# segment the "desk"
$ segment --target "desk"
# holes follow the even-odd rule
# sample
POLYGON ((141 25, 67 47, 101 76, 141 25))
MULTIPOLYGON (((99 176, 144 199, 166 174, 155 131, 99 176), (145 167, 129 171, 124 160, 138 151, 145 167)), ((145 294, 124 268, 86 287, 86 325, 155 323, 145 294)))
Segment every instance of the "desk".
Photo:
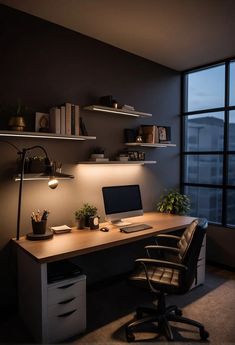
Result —
MULTIPOLYGON (((49 312, 51 289, 47 281, 47 265, 52 262, 94 252, 151 237, 159 233, 167 232, 184 228, 191 223, 194 218, 185 216, 180 216, 151 212, 134 218, 135 222, 147 223, 154 228, 127 234, 120 232, 118 228, 107 223, 104 223, 99 226, 109 226, 110 232, 102 232, 98 230, 78 230, 74 227, 71 233, 56 235, 51 240, 37 241, 29 241, 25 237, 21 237, 19 241, 13 240, 17 247, 18 273, 18 281, 19 309, 20 315, 36 340, 43 343, 55 342, 63 340, 67 334, 63 329, 63 323, 61 323, 61 327, 57 327, 58 334, 51 333, 51 327, 49 312)), ((68 337, 79 332, 79 326, 72 330, 69 328, 68 337)), ((73 280, 67 282, 74 284, 73 280)), ((84 323, 80 328, 84 327, 84 323)), ((133 218, 129 220, 133 221, 133 218)))

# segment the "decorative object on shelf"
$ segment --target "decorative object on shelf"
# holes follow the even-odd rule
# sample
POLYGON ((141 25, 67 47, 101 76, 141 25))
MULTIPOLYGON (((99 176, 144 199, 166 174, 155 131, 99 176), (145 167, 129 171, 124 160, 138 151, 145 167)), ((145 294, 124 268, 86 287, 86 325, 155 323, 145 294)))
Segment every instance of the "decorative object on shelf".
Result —
POLYGON ((170 190, 170 191, 165 193, 160 197, 160 201, 157 204, 157 211, 164 213, 168 213, 181 215, 188 214, 186 213, 190 211, 190 198, 186 195, 174 190, 170 190))
POLYGON ((128 156, 130 161, 144 161, 145 159, 145 152, 143 151, 128 151, 128 156))
POLYGON ((89 204, 90 203, 84 203, 82 207, 79 210, 75 211, 75 217, 78 223, 77 226, 78 229, 90 228, 90 220, 89 222, 90 217, 93 217, 97 215, 97 207, 94 206, 89 204))
POLYGON ((25 120, 23 116, 25 113, 27 109, 27 107, 23 105, 21 100, 19 97, 17 101, 17 106, 15 112, 15 113, 10 119, 8 124, 11 130, 18 131, 23 131, 26 126, 25 120))
POLYGON ((130 129, 126 128, 125 130, 124 128, 124 141, 128 143, 129 142, 135 142, 137 135, 137 130, 135 129, 130 129))
POLYGON ((105 158, 105 150, 101 147, 97 147, 95 148, 94 148, 92 152, 93 152, 90 156, 90 161, 99 162, 108 162, 109 160, 109 158, 105 158))
POLYGON ((36 112, 35 115, 35 131, 38 132, 43 132, 47 133, 50 132, 50 126, 49 115, 48 113, 36 112))
POLYGON ((23 131, 26 125, 24 118, 21 116, 13 116, 15 117, 11 117, 8 124, 11 129, 11 130, 18 131, 23 131))
POLYGON ((171 127, 167 126, 160 126, 158 127, 159 137, 159 142, 162 143, 170 144, 171 142, 171 127))
POLYGON ((99 98, 99 104, 107 107, 112 107, 113 105, 113 99, 112 95, 106 95, 108 96, 103 96, 99 98))

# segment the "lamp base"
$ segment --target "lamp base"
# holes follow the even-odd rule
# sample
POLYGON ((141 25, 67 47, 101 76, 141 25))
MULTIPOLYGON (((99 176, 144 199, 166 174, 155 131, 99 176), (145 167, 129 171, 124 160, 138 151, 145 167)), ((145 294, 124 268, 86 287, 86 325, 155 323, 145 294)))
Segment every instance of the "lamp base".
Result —
POLYGON ((46 234, 35 234, 32 232, 33 233, 28 233, 26 236, 27 239, 33 241, 41 240, 45 240, 49 239, 53 237, 53 232, 52 232, 49 230, 48 230, 44 233, 46 234))

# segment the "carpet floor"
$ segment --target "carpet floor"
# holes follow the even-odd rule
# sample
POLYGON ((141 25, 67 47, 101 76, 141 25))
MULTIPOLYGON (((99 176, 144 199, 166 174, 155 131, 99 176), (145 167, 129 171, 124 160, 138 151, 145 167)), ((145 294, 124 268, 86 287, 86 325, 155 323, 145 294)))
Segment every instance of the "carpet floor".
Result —
MULTIPOLYGON (((235 273, 228 271, 219 269, 209 265, 207 268, 205 284, 194 289, 184 295, 178 296, 167 296, 167 304, 176 304, 183 309, 183 315, 202 323, 210 334, 209 340, 204 342, 200 340, 198 331, 193 327, 182 325, 174 328, 175 344, 195 344, 209 343, 215 345, 235 345, 235 273)), ((85 334, 70 339, 63 343, 76 345, 83 344, 122 344, 126 343, 124 330, 127 323, 133 320, 135 307, 139 305, 152 305, 151 295, 130 286, 124 280, 120 282, 88 291, 87 302, 87 330, 85 334)), ((15 316, 1 322, 0 329, 0 344, 33 344, 34 342, 17 316, 15 316)), ((168 344, 164 337, 157 334, 154 325, 136 332, 136 343, 145 343, 168 344)))

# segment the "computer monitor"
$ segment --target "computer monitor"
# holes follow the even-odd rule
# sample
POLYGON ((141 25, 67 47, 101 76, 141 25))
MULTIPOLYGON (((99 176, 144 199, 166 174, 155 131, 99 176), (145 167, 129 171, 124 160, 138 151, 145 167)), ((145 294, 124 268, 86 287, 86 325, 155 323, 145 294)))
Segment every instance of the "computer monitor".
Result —
POLYGON ((118 226, 121 226, 131 224, 130 222, 124 221, 121 219, 143 215, 143 210, 139 185, 124 185, 122 186, 111 186, 103 187, 102 190, 104 203, 106 218, 109 221, 118 226))

